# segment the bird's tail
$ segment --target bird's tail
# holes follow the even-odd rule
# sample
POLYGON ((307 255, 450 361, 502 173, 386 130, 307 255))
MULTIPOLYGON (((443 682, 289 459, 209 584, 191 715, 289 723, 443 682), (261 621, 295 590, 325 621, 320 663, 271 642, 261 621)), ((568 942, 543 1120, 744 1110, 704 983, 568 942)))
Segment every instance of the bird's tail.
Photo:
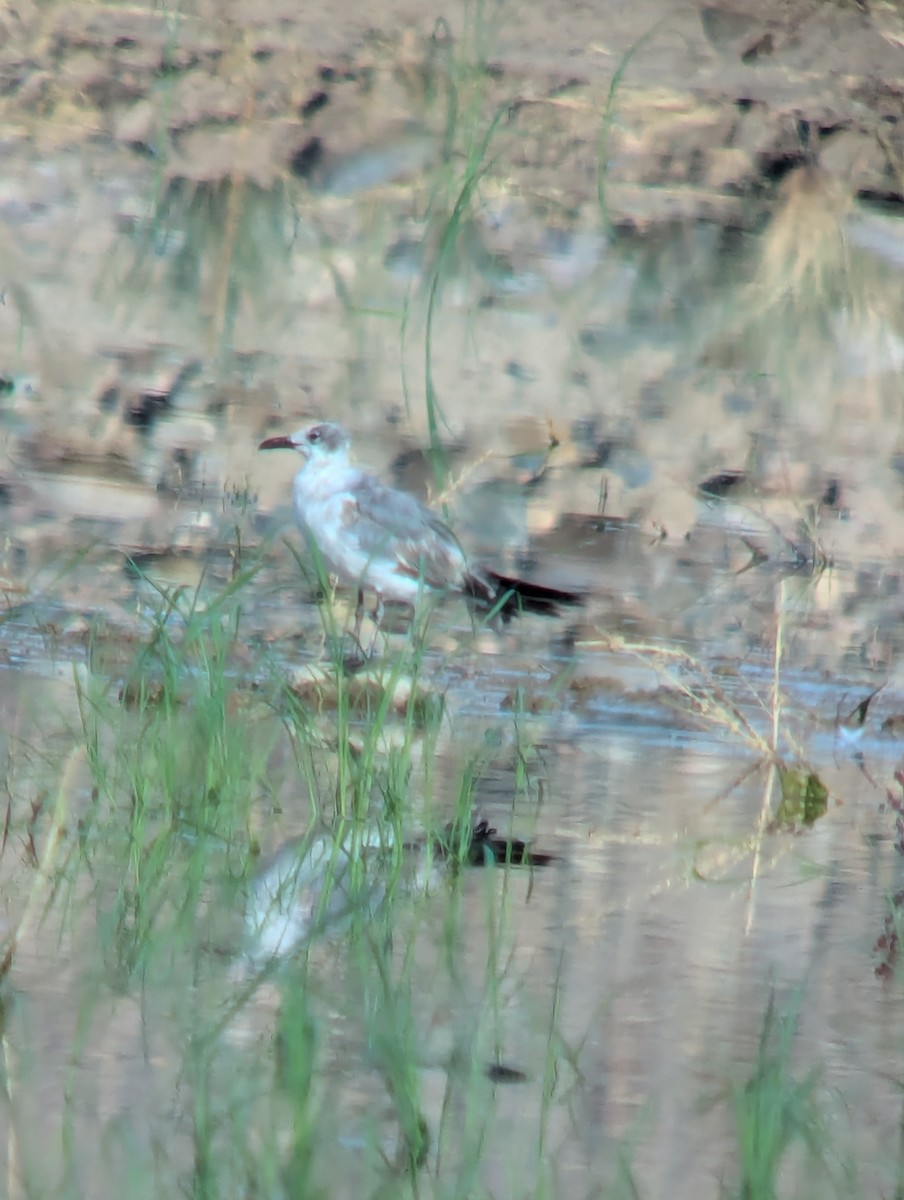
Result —
MULTIPOLYGON (((475 819, 463 825, 449 824, 443 831, 432 836, 429 841, 434 855, 445 862, 478 867, 508 863, 515 866, 542 867, 559 861, 558 856, 548 852, 534 850, 530 843, 518 838, 502 836, 484 819, 475 819)), ((422 842, 403 843, 405 849, 422 849, 422 842)))
POLYGON ((470 841, 467 847, 467 860, 470 865, 479 866, 498 863, 510 863, 514 865, 535 867, 548 865, 559 860, 556 855, 546 852, 533 850, 530 844, 518 838, 500 836, 494 828, 485 820, 481 820, 472 825, 470 841))
POLYGON ((559 616, 563 607, 569 607, 583 604, 584 600, 580 593, 544 586, 484 569, 478 574, 469 574, 465 581, 464 592, 476 600, 480 607, 493 610, 506 620, 525 612, 551 616, 559 616))

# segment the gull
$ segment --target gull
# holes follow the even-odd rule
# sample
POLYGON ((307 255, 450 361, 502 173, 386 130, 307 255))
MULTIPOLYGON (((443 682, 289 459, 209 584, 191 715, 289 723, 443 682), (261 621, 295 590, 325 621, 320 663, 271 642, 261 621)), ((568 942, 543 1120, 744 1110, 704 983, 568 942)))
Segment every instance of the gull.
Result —
MULTIPOLYGON (((500 835, 487 821, 474 817, 410 838, 384 824, 315 830, 284 843, 249 881, 241 953, 235 960, 236 976, 249 998, 261 983, 274 982, 282 993, 282 1013, 312 1018, 294 965, 306 964, 308 953, 324 943, 340 943, 348 934, 358 950, 353 961, 364 967, 360 950, 367 947, 374 957, 361 981, 360 1008, 369 1061, 382 1077, 400 1118, 402 1149, 410 1165, 420 1165, 431 1143, 429 1124, 418 1106, 403 1109, 398 1102, 397 1082, 401 1063, 469 1074, 475 1064, 493 1084, 525 1083, 528 1074, 501 1058, 501 1015, 498 989, 494 989, 496 1001, 491 1007, 462 994, 460 970, 468 970, 456 953, 450 963, 448 946, 435 960, 429 926, 418 939, 418 950, 407 938, 402 958, 408 966, 430 956, 430 978, 413 982, 404 970, 405 991, 397 990, 391 950, 395 920, 408 906, 403 901, 428 897, 433 884, 470 867, 505 870, 527 868, 529 888, 525 902, 532 896, 533 870, 559 863, 558 855, 539 851, 518 837, 500 835)), ((277 1053, 310 1053, 310 1039, 293 1034, 277 1042, 277 1053)), ((356 1007, 357 997, 343 988, 343 998, 356 1007)), ((488 967, 481 965, 478 974, 484 979, 488 967)), ((402 929, 413 936, 403 916, 402 929)), ((282 1018, 277 1029, 287 1030, 282 1018)))
POLYGON ((355 636, 358 641, 364 613, 364 593, 369 587, 377 596, 375 619, 379 628, 385 599, 413 605, 423 594, 459 593, 505 619, 522 611, 558 616, 561 607, 583 602, 577 593, 546 587, 506 576, 469 562, 454 533, 439 515, 409 493, 390 487, 351 462, 349 437, 340 424, 318 421, 291 434, 270 437, 260 443, 260 450, 293 449, 305 460, 294 479, 293 494, 295 518, 309 546, 338 581, 357 589, 355 636))
POLYGON ((257 873, 250 886, 245 915, 248 960, 259 967, 287 958, 318 939, 341 935, 352 925, 355 915, 375 919, 391 887, 412 894, 426 890, 438 866, 453 871, 461 867, 504 866, 538 868, 557 863, 558 855, 537 850, 520 838, 500 835, 485 819, 474 818, 463 826, 449 825, 433 835, 402 840, 400 857, 392 830, 372 826, 338 840, 328 832, 294 838, 285 843, 257 873), (399 859, 404 859, 408 870, 403 880, 397 880, 399 859))

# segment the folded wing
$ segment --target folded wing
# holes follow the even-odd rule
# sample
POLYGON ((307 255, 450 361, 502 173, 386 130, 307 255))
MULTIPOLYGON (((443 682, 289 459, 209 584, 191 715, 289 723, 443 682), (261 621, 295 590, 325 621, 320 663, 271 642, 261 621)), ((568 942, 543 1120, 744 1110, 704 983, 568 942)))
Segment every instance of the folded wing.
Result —
POLYGON ((392 560, 401 574, 437 589, 461 588, 465 571, 465 556, 451 529, 427 507, 410 495, 385 486, 372 477, 363 474, 353 490, 354 504, 349 505, 346 522, 353 529, 360 549, 371 561, 392 560))

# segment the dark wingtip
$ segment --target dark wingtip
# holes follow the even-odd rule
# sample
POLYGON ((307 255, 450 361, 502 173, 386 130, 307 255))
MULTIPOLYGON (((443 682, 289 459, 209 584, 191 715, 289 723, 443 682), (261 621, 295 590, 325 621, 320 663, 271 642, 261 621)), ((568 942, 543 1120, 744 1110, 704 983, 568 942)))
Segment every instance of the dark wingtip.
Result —
POLYGON ((454 825, 447 826, 442 835, 436 840, 434 848, 440 857, 458 859, 472 866, 481 866, 508 863, 512 865, 534 867, 547 866, 560 860, 557 855, 532 849, 530 844, 521 839, 501 836, 484 818, 463 829, 454 825))
POLYGON ((487 583, 477 579, 469 592, 480 602, 496 609, 505 620, 524 612, 548 616, 561 616, 563 608, 584 605, 585 597, 580 593, 550 587, 503 575, 490 571, 484 571, 487 583))

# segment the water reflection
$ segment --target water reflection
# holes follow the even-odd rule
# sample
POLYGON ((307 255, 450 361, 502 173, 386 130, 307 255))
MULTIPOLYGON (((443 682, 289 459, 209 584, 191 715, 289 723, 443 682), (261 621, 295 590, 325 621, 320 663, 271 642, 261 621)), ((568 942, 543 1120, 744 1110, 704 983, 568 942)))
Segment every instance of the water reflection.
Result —
MULTIPOLYGON (((642 238, 604 236, 590 208, 567 221, 505 197, 470 210, 444 268, 440 321, 433 323, 432 377, 448 426, 449 488, 435 495, 468 545, 503 569, 531 567, 593 593, 587 612, 573 621, 477 630, 455 605, 434 613, 416 666, 438 729, 388 716, 375 695, 349 716, 342 684, 327 698, 286 686, 328 652, 318 589, 291 528, 287 489, 295 465, 262 462, 255 450, 264 429, 295 428, 311 413, 344 421, 384 479, 435 492, 424 406, 424 286, 436 262, 435 226, 417 219, 416 178, 436 143, 410 130, 404 145, 334 165, 317 193, 301 184, 172 183, 154 216, 117 224, 126 185, 142 194, 146 169, 115 163, 120 192, 94 191, 68 158, 53 169, 91 194, 98 243, 128 258, 145 332, 111 323, 97 273, 77 281, 44 233, 68 215, 69 191, 49 187, 44 209, 11 208, 43 267, 6 299, 26 335, 16 350, 7 336, 2 377, 36 382, 3 392, 2 707, 8 807, 0 861, 9 940, 33 894, 45 916, 17 940, 9 980, 10 1092, 20 1169, 42 1180, 76 1168, 96 1179, 105 1143, 126 1163, 150 1159, 155 1182, 193 1177, 203 1142, 243 1181, 265 1146, 283 1164, 296 1110, 279 1081, 284 992, 262 986, 245 998, 231 970, 244 891, 255 864, 353 794, 368 810, 405 802, 442 825, 468 810, 553 848, 562 861, 535 884, 511 871, 468 874, 409 909, 388 949, 346 939, 300 969, 321 1089, 318 1162, 338 1194, 373 1190, 405 1114, 390 1069, 413 1031, 446 1047, 412 1087, 434 1139, 426 1178, 476 1169, 486 1191, 584 1195, 612 1183, 623 1155, 642 1194, 696 1195, 735 1175, 738 1133, 729 1096, 754 1070, 769 1006, 793 1025, 793 1068, 822 1070, 822 1114, 884 1190, 894 1176, 899 1092, 887 1069, 903 1035, 891 997, 887 895, 900 892, 895 772, 900 762, 900 402, 899 224, 856 206, 810 167, 789 177, 772 223, 752 235, 696 223, 642 238), (449 1047, 466 1035, 528 1076, 513 1090, 451 1080, 449 1047), (828 794, 811 824, 788 809, 776 824, 772 753, 828 794), (79 295, 79 353, 42 354, 58 310, 79 295), (881 684, 855 744, 838 735, 837 713, 881 684), (416 181, 376 202, 368 189, 412 173, 416 181), (45 880, 36 864, 55 829, 59 851, 45 880), (217 356, 200 350, 214 325, 233 345, 217 356), (215 1129, 242 1130, 243 1142, 225 1148, 215 1129)), ((789 1187, 807 1193, 807 1163, 788 1162, 789 1187)), ((410 651, 403 624, 387 643, 386 662, 410 651)))

